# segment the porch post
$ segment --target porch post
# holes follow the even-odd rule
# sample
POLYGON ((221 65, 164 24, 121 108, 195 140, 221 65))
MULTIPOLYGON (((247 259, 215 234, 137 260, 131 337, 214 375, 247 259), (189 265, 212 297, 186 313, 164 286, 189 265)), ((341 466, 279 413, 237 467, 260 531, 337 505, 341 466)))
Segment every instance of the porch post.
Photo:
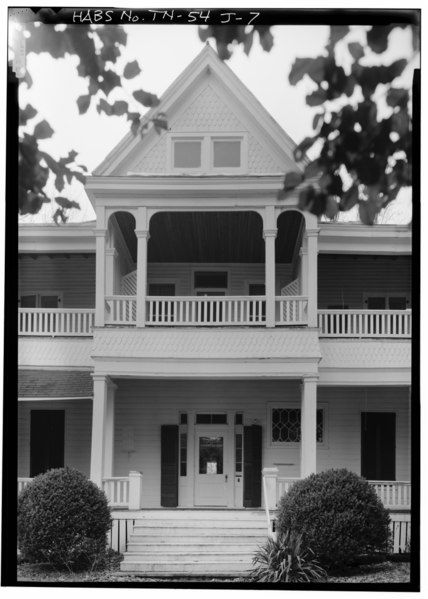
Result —
POLYGON ((115 392, 118 387, 107 378, 107 400, 106 407, 105 430, 104 462, 104 477, 108 478, 113 476, 114 445, 114 418, 115 392))
POLYGON ((96 301, 95 326, 104 327, 105 319, 105 244, 107 229, 97 229, 93 231, 96 238, 96 301))
POLYGON ((301 295, 307 297, 308 293, 308 268, 307 270, 308 256, 307 247, 303 245, 302 246, 299 253, 301 258, 300 277, 300 291, 301 295))
POLYGON ((275 215, 275 210, 273 206, 266 207, 263 234, 265 242, 265 284, 266 306, 266 327, 275 327, 275 242, 277 234, 276 220, 275 215))
POLYGON ((318 239, 319 229, 312 229, 306 231, 307 239, 307 282, 308 304, 308 327, 318 327, 317 317, 318 301, 317 295, 318 289, 318 239))
POLYGON ((98 375, 93 375, 94 383, 94 391, 92 421, 91 461, 90 470, 90 477, 101 489, 102 485, 102 478, 106 475, 106 471, 111 473, 113 458, 113 425, 114 391, 115 387, 105 375, 98 375))
POLYGON ((145 327, 146 321, 146 309, 147 279, 148 241, 150 237, 149 230, 149 224, 147 212, 147 208, 141 207, 137 211, 136 228, 135 232, 137 239, 137 287, 136 310, 136 327, 145 327))
POLYGON ((109 296, 114 295, 115 289, 115 261, 118 255, 116 248, 107 248, 105 252, 106 257, 105 270, 105 277, 106 295, 109 296))
POLYGON ((301 478, 305 478, 311 474, 316 472, 316 424, 317 402, 317 377, 304 377, 302 381, 301 416, 301 455, 300 474, 301 478))

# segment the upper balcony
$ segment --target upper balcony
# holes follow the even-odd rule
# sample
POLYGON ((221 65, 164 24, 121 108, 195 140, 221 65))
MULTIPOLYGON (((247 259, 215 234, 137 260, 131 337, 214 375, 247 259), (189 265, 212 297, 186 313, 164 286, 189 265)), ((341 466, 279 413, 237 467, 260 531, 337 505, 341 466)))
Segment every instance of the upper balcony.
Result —
MULTIPOLYGON (((308 235, 303 217, 296 210, 281 214, 274 223, 277 228, 267 229, 268 217, 254 212, 156 213, 150 222, 150 230, 135 233, 136 219, 129 213, 113 213, 108 220, 109 228, 90 238, 73 254, 64 243, 65 236, 54 230, 59 246, 46 240, 50 231, 44 231, 41 253, 33 240, 21 257, 19 265, 19 290, 18 333, 25 336, 74 337, 90 337, 94 326, 110 328, 134 327, 162 328, 305 327, 318 328, 320 337, 327 338, 409 339, 411 335, 411 261, 403 246, 397 256, 393 254, 394 246, 372 248, 366 238, 357 254, 357 232, 345 231, 340 227, 323 243, 325 228, 321 227, 320 245, 316 248, 317 235, 308 235), (339 253, 351 241, 353 253, 339 253), (95 238, 99 250, 94 254, 95 238)), ((73 243, 79 238, 75 232, 73 243)))

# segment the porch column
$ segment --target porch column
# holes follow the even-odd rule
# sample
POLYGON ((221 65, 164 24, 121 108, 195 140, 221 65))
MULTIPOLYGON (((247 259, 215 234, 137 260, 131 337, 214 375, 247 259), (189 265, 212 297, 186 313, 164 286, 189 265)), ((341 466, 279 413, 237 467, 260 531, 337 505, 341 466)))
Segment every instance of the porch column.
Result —
POLYGON ((113 465, 113 445, 114 405, 114 393, 116 386, 104 375, 93 375, 94 383, 94 390, 92 422, 91 460, 90 471, 90 477, 101 489, 102 485, 102 478, 105 476, 111 476, 113 465))
POLYGON ((107 229, 97 229, 93 231, 96 238, 96 301, 95 326, 104 327, 105 319, 105 250, 106 252, 105 244, 107 229))
POLYGON ((318 306, 317 292, 318 290, 318 239, 319 229, 312 229, 306 231, 307 239, 307 282, 308 304, 308 327, 318 327, 318 322, 317 314, 318 306))
POLYGON ((301 478, 305 478, 311 474, 316 472, 316 424, 317 402, 317 377, 304 377, 302 381, 301 416, 301 445, 300 468, 300 474, 301 478))
POLYGON ((106 296, 114 295, 115 289, 115 261, 118 255, 116 248, 107 248, 105 252, 106 257, 105 262, 105 278, 106 296))
POLYGON ((265 284, 266 306, 266 327, 275 327, 275 243, 277 232, 274 207, 270 206, 266 208, 266 215, 264 225, 263 235, 265 242, 265 284))
POLYGON ((148 230, 136 230, 135 232, 137 239, 138 246, 137 247, 137 287, 136 310, 136 327, 145 327, 146 321, 146 306, 147 284, 147 246, 150 235, 148 230))
POLYGON ((300 274, 300 294, 307 297, 308 293, 308 254, 306 246, 302 245, 299 254, 301 259, 300 274))

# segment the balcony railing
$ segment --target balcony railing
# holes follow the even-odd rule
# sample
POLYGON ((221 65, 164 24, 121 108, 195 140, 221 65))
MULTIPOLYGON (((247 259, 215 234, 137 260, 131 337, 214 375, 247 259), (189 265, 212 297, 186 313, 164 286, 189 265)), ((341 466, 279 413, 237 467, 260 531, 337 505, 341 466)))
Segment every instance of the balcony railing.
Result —
POLYGON ((91 336, 94 324, 95 310, 81 309, 64 309, 42 308, 18 308, 18 335, 39 336, 91 336))
POLYGON ((105 298, 106 310, 106 324, 123 325, 136 325, 136 296, 110 296, 105 298))
POLYGON ((411 338, 412 314, 411 310, 318 310, 318 324, 321 337, 371 338, 411 338))
POLYGON ((308 300, 306 297, 298 296, 281 296, 275 298, 276 306, 276 324, 283 325, 307 325, 308 300))

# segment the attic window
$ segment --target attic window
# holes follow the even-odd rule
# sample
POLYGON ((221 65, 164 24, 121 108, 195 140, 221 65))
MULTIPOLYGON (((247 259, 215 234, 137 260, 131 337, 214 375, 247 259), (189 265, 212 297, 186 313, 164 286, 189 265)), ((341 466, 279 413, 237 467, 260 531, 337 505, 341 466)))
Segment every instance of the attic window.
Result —
POLYGON ((239 168, 241 165, 241 141, 237 139, 235 140, 229 140, 213 139, 213 168, 239 168))
POLYGON ((187 140, 174 140, 174 168, 185 168, 183 169, 201 168, 202 140, 194 139, 187 140))
POLYGON ((245 172, 247 165, 248 141, 246 133, 230 136, 222 136, 204 132, 200 135, 187 136, 183 134, 170 137, 170 164, 173 171, 182 173, 203 174, 215 173, 220 174, 233 174, 245 172))

